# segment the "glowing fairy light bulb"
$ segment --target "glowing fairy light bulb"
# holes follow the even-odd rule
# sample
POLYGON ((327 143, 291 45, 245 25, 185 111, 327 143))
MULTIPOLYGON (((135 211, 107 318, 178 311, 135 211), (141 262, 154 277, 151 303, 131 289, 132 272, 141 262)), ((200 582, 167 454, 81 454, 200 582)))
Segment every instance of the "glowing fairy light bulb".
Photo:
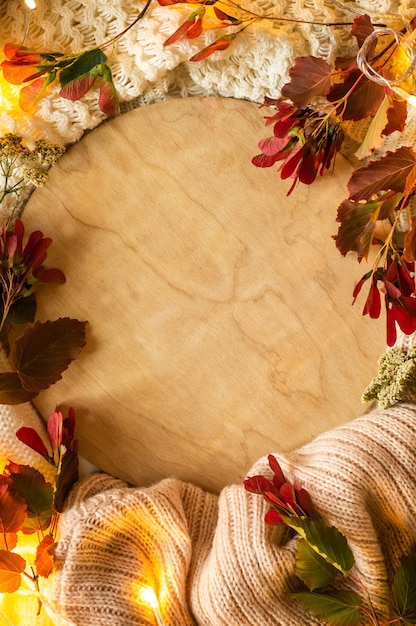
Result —
POLYGON ((159 603, 155 592, 153 588, 149 586, 150 587, 142 587, 139 594, 139 601, 144 604, 148 605, 153 611, 155 615, 157 626, 165 626, 160 612, 159 603))
POLYGON ((35 0, 24 0, 24 3, 26 7, 30 10, 32 10, 36 9, 36 4, 35 0))

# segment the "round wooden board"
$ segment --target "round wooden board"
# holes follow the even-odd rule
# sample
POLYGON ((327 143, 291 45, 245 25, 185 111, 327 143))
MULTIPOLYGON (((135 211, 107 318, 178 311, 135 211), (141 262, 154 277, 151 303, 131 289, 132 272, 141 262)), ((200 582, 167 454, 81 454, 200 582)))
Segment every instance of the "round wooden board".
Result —
POLYGON ((287 198, 290 181, 280 181, 277 169, 259 169, 250 164, 259 140, 266 135, 262 111, 256 104, 229 99, 197 98, 164 102, 132 111, 97 128, 69 150, 51 172, 47 184, 32 195, 23 216, 27 229, 40 229, 53 238, 47 265, 63 269, 68 280, 64 286, 43 288, 39 293, 39 320, 68 316, 89 321, 87 346, 60 381, 34 401, 45 418, 56 406, 76 408, 80 453, 98 467, 133 484, 143 485, 171 474, 213 490, 242 479, 254 461, 268 452, 293 449, 321 432, 362 414, 361 393, 376 371, 378 358, 384 350, 384 325, 361 317, 362 302, 351 307, 353 283, 368 269, 353 258, 341 258, 331 237, 336 231, 336 208, 345 195, 351 166, 339 157, 334 175, 328 174, 311 186, 300 186, 287 198))

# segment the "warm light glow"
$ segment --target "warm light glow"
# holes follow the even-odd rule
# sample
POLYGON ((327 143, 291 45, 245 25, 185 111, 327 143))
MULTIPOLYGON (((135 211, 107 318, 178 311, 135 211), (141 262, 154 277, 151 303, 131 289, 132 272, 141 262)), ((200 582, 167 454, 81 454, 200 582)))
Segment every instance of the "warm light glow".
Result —
POLYGON ((156 621, 158 626, 165 626, 160 612, 159 603, 155 592, 153 588, 149 586, 145 586, 140 589, 139 594, 139 602, 148 606, 152 609, 155 615, 156 621))
POLYGON ((393 87, 394 92, 400 97, 406 101, 410 106, 416 107, 416 96, 414 95, 408 94, 406 91, 399 87, 393 87))
POLYGON ((407 100, 408 104, 412 106, 416 107, 416 96, 412 95, 410 95, 407 100))
POLYGON ((148 605, 153 609, 158 607, 158 601, 154 589, 150 587, 143 587, 140 591, 140 600, 144 603, 148 605))
POLYGON ((36 4, 35 0, 24 0, 24 2, 27 8, 31 10, 37 9, 36 8, 36 4))

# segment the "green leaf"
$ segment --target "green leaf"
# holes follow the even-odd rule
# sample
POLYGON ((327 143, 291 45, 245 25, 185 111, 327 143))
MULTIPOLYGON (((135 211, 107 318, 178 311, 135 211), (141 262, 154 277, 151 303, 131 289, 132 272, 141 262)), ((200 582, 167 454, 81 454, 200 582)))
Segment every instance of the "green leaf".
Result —
POLYGON ((339 573, 339 570, 329 563, 313 549, 305 539, 298 540, 298 548, 295 565, 295 573, 308 587, 311 591, 325 586, 331 583, 339 573))
POLYGON ((337 591, 330 595, 311 592, 299 592, 291 594, 299 603, 305 609, 312 615, 323 621, 330 626, 355 626, 360 623, 362 616, 360 608, 361 604, 361 598, 357 593, 350 591, 337 591))
POLYGON ((62 70, 60 74, 60 82, 62 87, 87 74, 89 74, 94 67, 105 63, 107 59, 106 55, 98 48, 97 49, 89 50, 79 55, 77 59, 70 65, 62 70))
POLYGON ((24 389, 17 373, 10 371, 12 372, 0 373, 0 404, 4 404, 15 405, 27 402, 33 399, 38 394, 35 392, 30 392, 24 389))
POLYGON ((395 577, 392 589, 392 609, 395 617, 401 617, 406 623, 416 624, 416 557, 403 557, 395 577))
POLYGON ((17 492, 26 503, 27 507, 27 515, 30 522, 24 532, 32 533, 34 528, 37 530, 43 530, 48 526, 53 513, 52 509, 53 495, 53 486, 45 480, 42 474, 37 470, 30 466, 10 463, 6 466, 6 470, 10 473, 10 477, 17 492))
POLYGON ((345 537, 335 527, 326 525, 322 518, 317 516, 311 517, 292 517, 282 516, 286 525, 292 528, 301 535, 316 552, 325 560, 346 576, 354 564, 354 557, 345 537))
POLYGON ((37 322, 28 328, 21 337, 16 340, 10 355, 11 364, 15 369, 24 388, 28 391, 37 393, 61 379, 61 374, 77 356, 86 342, 85 333, 86 322, 68 318, 60 318, 54 321, 37 322))

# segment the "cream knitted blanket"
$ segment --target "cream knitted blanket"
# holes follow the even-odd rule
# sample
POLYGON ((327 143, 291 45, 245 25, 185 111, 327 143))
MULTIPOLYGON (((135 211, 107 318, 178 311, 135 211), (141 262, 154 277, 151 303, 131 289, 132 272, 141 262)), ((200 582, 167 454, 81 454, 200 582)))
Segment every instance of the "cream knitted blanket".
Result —
MULTIPOLYGON (((267 527, 263 520, 266 507, 261 497, 247 493, 241 485, 228 486, 218 497, 172 478, 146 488, 133 488, 102 473, 85 479, 72 494, 60 526, 61 536, 57 552, 58 566, 54 599, 64 617, 77 626, 153 626, 156 622, 152 610, 143 602, 142 589, 150 585, 158 594, 163 623, 167 626, 300 626, 320 623, 302 611, 286 593, 295 589, 293 570, 296 542, 287 527, 267 527)), ((416 407, 399 403, 387 411, 377 410, 348 424, 326 433, 297 451, 284 455, 276 455, 289 480, 296 478, 309 490, 319 512, 346 536, 354 553, 359 576, 368 589, 375 605, 385 620, 388 589, 401 555, 410 553, 416 538, 416 454, 416 407)), ((269 474, 267 461, 263 457, 248 474, 269 474)))

